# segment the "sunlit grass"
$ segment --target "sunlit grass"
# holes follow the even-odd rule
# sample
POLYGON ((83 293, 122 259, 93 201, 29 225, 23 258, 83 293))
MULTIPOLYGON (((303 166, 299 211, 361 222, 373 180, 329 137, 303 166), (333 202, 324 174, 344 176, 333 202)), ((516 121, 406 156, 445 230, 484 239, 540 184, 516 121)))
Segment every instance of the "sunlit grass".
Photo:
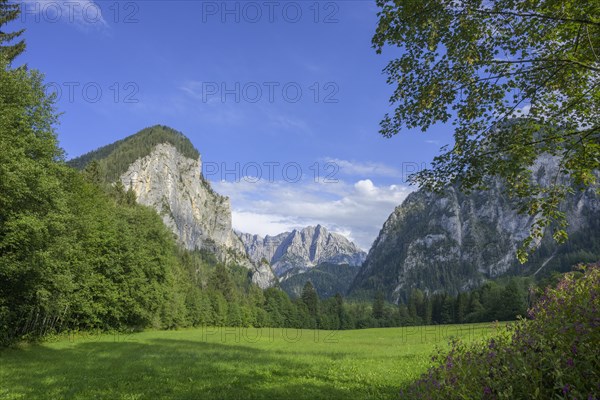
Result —
POLYGON ((489 324, 370 329, 347 331, 321 331, 286 329, 222 328, 202 328, 173 331, 151 331, 127 335, 99 335, 81 334, 38 345, 28 345, 0 351, 0 399, 265 399, 391 399, 397 397, 400 386, 414 379, 427 369, 435 346, 445 346, 450 336, 471 340, 489 336, 495 329, 489 324))

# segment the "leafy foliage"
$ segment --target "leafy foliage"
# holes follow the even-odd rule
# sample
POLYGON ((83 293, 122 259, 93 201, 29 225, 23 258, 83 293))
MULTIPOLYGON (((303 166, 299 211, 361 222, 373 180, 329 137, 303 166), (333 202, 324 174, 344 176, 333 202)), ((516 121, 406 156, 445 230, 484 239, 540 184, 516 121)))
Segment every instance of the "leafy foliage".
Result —
POLYGON ((554 238, 560 242, 566 240, 565 219, 559 207, 574 183, 576 187, 589 187, 598 180, 593 171, 600 168, 600 58, 600 5, 597 1, 517 0, 501 0, 490 2, 479 0, 457 1, 452 0, 404 1, 378 0, 380 21, 372 43, 379 53, 388 45, 400 47, 402 56, 391 61, 385 69, 389 84, 397 86, 389 102, 397 106, 392 116, 386 115, 381 124, 381 133, 390 138, 405 127, 426 130, 438 122, 452 122, 455 129, 453 147, 434 159, 431 169, 412 175, 412 181, 428 189, 439 190, 455 182, 462 189, 485 188, 485 176, 499 176, 506 184, 506 191, 520 200, 520 210, 537 218, 518 255, 523 263, 545 228, 556 222, 554 238), (540 155, 546 153, 560 158, 561 172, 555 179, 540 183, 532 179, 530 169, 540 155))
POLYGON ((443 398, 454 399, 474 398, 493 399, 541 399, 560 398, 597 399, 600 388, 600 364, 597 347, 600 340, 598 313, 600 306, 600 265, 583 268, 583 272, 567 273, 555 288, 547 288, 542 296, 530 311, 530 320, 522 319, 503 330, 487 342, 468 345, 458 340, 453 342, 450 352, 439 352, 433 359, 435 366, 402 393, 402 398, 413 399, 443 398))
POLYGON ((45 96, 40 74, 23 69, 9 70, 3 62, 0 66, 0 145, 2 149, 0 157, 0 307, 6 316, 8 308, 30 307, 33 303, 46 308, 60 306, 64 299, 55 297, 54 287, 70 279, 55 261, 54 256, 65 251, 64 243, 57 239, 66 233, 67 228, 64 214, 67 208, 65 190, 61 182, 62 169, 57 162, 62 155, 57 146, 57 140, 53 130, 55 120, 52 99, 45 96))

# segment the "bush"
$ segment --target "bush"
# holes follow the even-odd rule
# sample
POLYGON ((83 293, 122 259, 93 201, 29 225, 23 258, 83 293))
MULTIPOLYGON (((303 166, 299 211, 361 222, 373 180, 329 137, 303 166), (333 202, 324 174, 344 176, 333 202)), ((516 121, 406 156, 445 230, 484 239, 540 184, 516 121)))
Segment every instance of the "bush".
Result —
POLYGON ((468 344, 453 339, 449 352, 438 352, 433 358, 434 366, 418 380, 401 392, 401 398, 414 399, 442 398, 447 399, 596 399, 600 398, 600 282, 600 265, 581 267, 581 272, 572 272, 565 275, 555 288, 548 288, 529 312, 530 320, 521 319, 511 324, 487 341, 468 344))

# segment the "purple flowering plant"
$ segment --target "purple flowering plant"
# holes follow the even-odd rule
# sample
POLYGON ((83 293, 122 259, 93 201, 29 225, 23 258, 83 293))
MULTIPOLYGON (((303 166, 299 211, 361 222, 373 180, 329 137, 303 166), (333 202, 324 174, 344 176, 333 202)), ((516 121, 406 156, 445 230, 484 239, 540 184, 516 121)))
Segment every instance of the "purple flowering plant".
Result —
POLYGON ((578 266, 576 271, 565 274, 555 288, 547 288, 530 310, 528 319, 522 319, 498 329, 491 339, 467 344, 457 339, 451 341, 449 350, 440 350, 432 357, 433 365, 420 379, 402 390, 400 398, 411 399, 559 399, 600 400, 600 264, 584 266, 578 266))

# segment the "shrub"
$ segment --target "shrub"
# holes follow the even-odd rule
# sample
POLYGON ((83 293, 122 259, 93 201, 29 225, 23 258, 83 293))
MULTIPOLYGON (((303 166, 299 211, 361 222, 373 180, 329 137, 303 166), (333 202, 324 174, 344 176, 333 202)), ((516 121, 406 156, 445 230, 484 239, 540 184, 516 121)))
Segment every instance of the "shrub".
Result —
POLYGON ((452 340, 450 351, 440 352, 433 356, 434 366, 417 381, 410 385, 401 392, 401 398, 414 399, 567 399, 596 400, 600 398, 600 265, 581 267, 581 272, 572 272, 564 275, 555 288, 548 288, 529 312, 529 320, 521 319, 501 330, 492 338, 484 342, 466 344, 458 340, 452 340))

